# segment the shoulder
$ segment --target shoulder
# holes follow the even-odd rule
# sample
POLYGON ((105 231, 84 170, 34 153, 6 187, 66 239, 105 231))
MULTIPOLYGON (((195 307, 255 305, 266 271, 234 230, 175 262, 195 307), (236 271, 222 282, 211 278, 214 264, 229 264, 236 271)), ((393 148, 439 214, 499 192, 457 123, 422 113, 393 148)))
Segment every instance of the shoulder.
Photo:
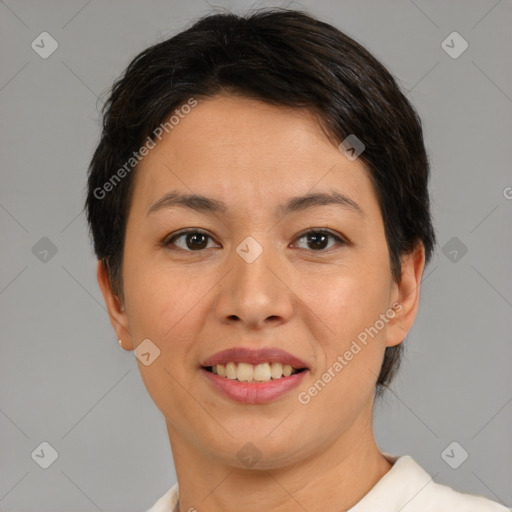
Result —
POLYGON ((377 509, 381 512, 487 512, 510 512, 510 509, 496 502, 484 497, 460 492, 446 485, 438 483, 410 456, 393 457, 384 454, 393 465, 390 471, 384 475, 363 499, 348 512, 373 512, 377 509))
POLYGON ((158 500, 151 508, 145 512, 175 512, 175 511, 179 512, 177 506, 179 494, 178 491, 178 484, 176 483, 162 496, 158 500))
MULTIPOLYGON (((424 499, 424 505, 430 508, 424 508, 423 510, 430 510, 438 512, 447 512, 455 510, 459 512, 510 512, 510 509, 496 502, 482 496, 463 493, 456 490, 448 486, 433 482, 427 490, 424 499)), ((411 511, 416 510, 412 507, 411 511)))

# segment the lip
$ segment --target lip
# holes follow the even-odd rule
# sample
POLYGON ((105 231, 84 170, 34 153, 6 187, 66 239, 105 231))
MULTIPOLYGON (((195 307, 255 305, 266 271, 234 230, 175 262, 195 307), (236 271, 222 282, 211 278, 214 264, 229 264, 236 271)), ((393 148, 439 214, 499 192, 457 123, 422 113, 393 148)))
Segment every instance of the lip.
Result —
POLYGON ((226 364, 230 362, 238 363, 243 362, 255 365, 263 363, 276 363, 287 364, 297 369, 308 369, 308 365, 303 361, 295 356, 283 350, 276 348, 251 349, 242 347, 235 347, 218 352, 202 362, 201 366, 206 367, 214 366, 218 364, 226 364))
POLYGON ((254 383, 241 382, 224 377, 219 376, 210 372, 204 368, 200 368, 201 372, 215 388, 231 399, 238 402, 248 404, 265 404, 281 397, 300 384, 305 375, 309 373, 307 369, 288 377, 284 377, 266 382, 254 383))

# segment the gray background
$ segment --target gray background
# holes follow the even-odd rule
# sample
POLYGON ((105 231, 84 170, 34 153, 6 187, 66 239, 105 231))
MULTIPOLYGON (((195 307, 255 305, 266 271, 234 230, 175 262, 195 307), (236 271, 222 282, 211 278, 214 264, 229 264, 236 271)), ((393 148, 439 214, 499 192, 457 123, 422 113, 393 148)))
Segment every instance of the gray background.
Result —
MULTIPOLYGON (((119 349, 95 277, 95 263, 82 210, 86 169, 100 134, 97 100, 135 55, 148 46, 189 26, 191 21, 211 8, 203 1, 4 1, 0 2, 1 77, 0 81, 1 165, 0 217, 1 235, 0 299, 2 331, 0 374, 0 510, 5 511, 141 511, 148 507, 176 481, 163 417, 147 395, 132 354, 119 349), (50 58, 42 59, 30 45, 45 30, 60 44, 50 58), (44 471, 30 455, 45 440, 59 453, 56 461, 44 471), (52 241, 58 252, 44 253, 45 237, 52 241)), ((365 1, 307 1, 287 5, 305 9, 344 30, 374 53, 399 81, 422 117, 432 167, 431 198, 440 247, 425 274, 419 317, 406 342, 407 350, 402 370, 382 402, 376 406, 376 436, 382 450, 390 454, 410 454, 438 481, 512 506, 512 405, 511 349, 512 288, 512 189, 511 160, 512 108, 511 38, 512 2, 504 0, 456 1, 365 1), (449 467, 440 454, 455 440, 470 454, 458 470, 449 467), (440 45, 452 31, 458 31, 470 46, 455 60, 440 45)), ((214 3, 241 11, 251 6, 286 5, 281 3, 231 1, 214 3)), ((452 458, 461 458, 461 449, 457 447, 452 458)))

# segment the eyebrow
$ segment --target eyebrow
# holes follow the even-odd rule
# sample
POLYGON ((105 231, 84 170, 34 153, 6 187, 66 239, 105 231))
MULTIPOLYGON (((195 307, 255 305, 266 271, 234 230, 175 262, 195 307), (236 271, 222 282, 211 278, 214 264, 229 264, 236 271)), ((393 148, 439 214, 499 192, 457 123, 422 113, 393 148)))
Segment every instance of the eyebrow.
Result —
MULTIPOLYGON (((364 210, 353 200, 344 194, 334 191, 327 192, 311 193, 301 196, 293 197, 289 199, 283 204, 277 207, 276 212, 277 217, 290 213, 302 211, 322 205, 337 205, 357 213, 365 218, 364 210)), ((180 207, 189 209, 203 213, 216 213, 225 214, 229 211, 227 205, 222 201, 196 194, 185 194, 175 191, 166 194, 153 204, 147 211, 146 216, 165 208, 180 207)))

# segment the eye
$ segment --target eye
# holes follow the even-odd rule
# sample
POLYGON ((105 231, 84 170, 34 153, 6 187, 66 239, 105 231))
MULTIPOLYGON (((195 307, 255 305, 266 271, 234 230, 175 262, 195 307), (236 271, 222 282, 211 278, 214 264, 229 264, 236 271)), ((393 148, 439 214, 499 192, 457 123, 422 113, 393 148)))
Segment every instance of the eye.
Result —
POLYGON ((306 239, 306 243, 310 247, 299 247, 302 248, 312 248, 313 251, 322 251, 330 248, 334 245, 346 245, 347 242, 337 235, 325 230, 318 230, 310 229, 308 232, 300 236, 298 240, 306 239), (329 246, 328 243, 330 238, 336 242, 333 245, 329 246))
POLYGON ((211 236, 202 231, 195 229, 190 229, 173 235, 173 236, 162 243, 166 247, 173 245, 183 250, 191 252, 192 251, 197 251, 209 248, 208 245, 208 239, 213 240, 211 236), (182 243, 177 243, 179 241, 182 243))

